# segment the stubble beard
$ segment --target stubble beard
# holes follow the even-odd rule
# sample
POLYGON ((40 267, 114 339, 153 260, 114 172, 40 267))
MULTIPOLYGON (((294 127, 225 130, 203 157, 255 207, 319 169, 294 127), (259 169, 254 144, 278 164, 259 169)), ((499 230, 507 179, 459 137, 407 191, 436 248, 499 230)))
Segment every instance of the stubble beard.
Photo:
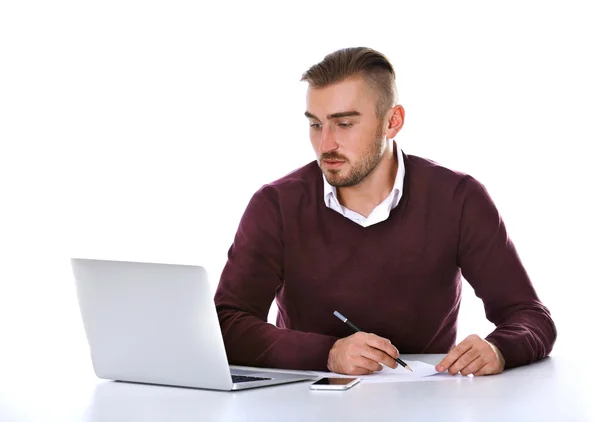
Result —
MULTIPOLYGON (((372 172, 382 159, 385 151, 385 140, 383 136, 383 128, 380 126, 373 140, 370 145, 366 155, 364 156, 355 164, 350 163, 351 168, 345 177, 342 170, 335 169, 331 170, 327 170, 323 172, 328 183, 337 188, 341 188, 354 186, 358 184, 368 176, 372 172)), ((343 159, 348 162, 347 157, 343 157, 333 152, 331 153, 326 153, 321 156, 321 160, 326 159, 343 159)))

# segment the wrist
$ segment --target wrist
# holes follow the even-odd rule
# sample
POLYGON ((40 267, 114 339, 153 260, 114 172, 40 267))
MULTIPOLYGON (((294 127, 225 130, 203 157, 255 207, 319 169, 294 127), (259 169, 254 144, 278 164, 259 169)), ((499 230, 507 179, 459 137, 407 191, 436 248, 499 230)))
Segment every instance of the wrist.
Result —
POLYGON ((327 364, 327 369, 331 372, 335 372, 333 368, 334 356, 335 351, 337 344, 339 341, 338 339, 334 344, 329 351, 328 355, 327 364))
POLYGON ((496 345, 489 341, 485 340, 492 348, 494 351, 498 359, 499 364, 501 369, 504 369, 505 364, 505 360, 502 353, 498 348, 496 345))

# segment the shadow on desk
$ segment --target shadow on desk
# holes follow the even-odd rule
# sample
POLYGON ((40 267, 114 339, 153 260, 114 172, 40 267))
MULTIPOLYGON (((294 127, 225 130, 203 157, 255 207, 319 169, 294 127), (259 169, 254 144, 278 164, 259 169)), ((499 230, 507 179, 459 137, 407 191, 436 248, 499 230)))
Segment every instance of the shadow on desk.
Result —
POLYGON ((125 422, 148 421, 190 422, 207 421, 280 421, 317 420, 328 415, 344 414, 352 415, 348 420, 363 420, 371 414, 361 401, 355 399, 361 396, 360 385, 347 391, 317 392, 309 390, 310 381, 232 392, 106 381, 97 385, 86 415, 86 422, 125 422))
POLYGON ((108 381, 98 384, 94 392, 88 414, 88 422, 132 422, 140 420, 172 421, 229 420, 228 413, 231 412, 234 397, 231 393, 212 391, 210 397, 210 403, 206 402, 208 398, 202 398, 203 391, 194 389, 108 381))
POLYGON ((97 385, 86 415, 88 422, 184 421, 262 421, 339 420, 350 421, 373 420, 388 420, 400 417, 405 420, 484 421, 593 421, 597 402, 589 384, 591 373, 573 366, 572 361, 550 358, 526 367, 511 369, 500 375, 481 377, 457 377, 448 381, 438 382, 423 381, 407 383, 359 384, 348 391, 340 392, 309 391, 310 381, 235 392, 227 392, 105 381, 97 385))

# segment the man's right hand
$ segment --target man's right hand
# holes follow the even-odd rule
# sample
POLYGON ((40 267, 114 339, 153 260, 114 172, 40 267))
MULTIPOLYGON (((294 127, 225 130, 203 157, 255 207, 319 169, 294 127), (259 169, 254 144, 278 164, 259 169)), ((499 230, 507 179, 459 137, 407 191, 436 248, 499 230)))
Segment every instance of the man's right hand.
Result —
POLYGON ((394 359, 400 356, 398 350, 393 346, 389 340, 370 333, 359 332, 350 336, 336 341, 330 350, 329 354, 327 367, 332 372, 351 375, 366 375, 383 369, 382 363, 391 368, 395 368, 399 365, 394 359))

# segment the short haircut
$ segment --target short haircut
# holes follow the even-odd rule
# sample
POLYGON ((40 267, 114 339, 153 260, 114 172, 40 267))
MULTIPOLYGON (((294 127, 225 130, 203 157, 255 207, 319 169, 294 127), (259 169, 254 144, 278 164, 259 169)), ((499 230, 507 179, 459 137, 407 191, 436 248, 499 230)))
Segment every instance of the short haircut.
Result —
POLYGON ((376 113, 379 118, 383 117, 386 112, 396 104, 396 93, 395 72, 389 60, 382 54, 372 49, 365 47, 356 47, 337 50, 325 56, 323 60, 309 68, 302 76, 301 81, 307 81, 311 87, 321 88, 341 81, 347 78, 357 76, 363 77, 369 87, 375 91, 378 95, 376 106, 376 113))

